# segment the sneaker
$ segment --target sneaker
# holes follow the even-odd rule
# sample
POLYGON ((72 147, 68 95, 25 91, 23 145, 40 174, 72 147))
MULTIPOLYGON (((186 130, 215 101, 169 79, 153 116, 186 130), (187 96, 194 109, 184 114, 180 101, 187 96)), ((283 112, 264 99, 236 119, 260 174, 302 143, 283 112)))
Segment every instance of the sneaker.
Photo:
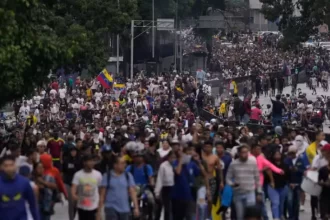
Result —
POLYGON ((303 212, 305 211, 304 205, 300 205, 300 211, 303 212))

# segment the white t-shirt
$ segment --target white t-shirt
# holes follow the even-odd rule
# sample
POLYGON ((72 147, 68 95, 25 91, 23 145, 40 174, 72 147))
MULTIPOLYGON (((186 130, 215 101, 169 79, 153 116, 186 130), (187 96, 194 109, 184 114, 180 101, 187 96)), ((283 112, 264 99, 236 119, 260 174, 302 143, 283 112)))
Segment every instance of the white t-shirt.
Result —
POLYGON ((31 99, 27 100, 26 101, 28 106, 31 106, 33 104, 33 100, 31 99))
POLYGON ((191 142, 193 140, 193 136, 189 133, 187 134, 182 136, 182 141, 186 143, 191 142))
POLYGON ((79 110, 80 109, 80 105, 77 103, 73 103, 72 106, 73 109, 78 109, 79 110))
POLYGON ((25 107, 24 105, 20 107, 19 113, 23 116, 25 117, 23 118, 27 118, 29 114, 30 110, 30 107, 28 106, 25 107))
POLYGON ((92 171, 88 173, 83 170, 76 172, 71 183, 77 186, 77 194, 78 198, 77 207, 84 210, 94 210, 98 208, 99 200, 99 193, 98 189, 101 184, 102 178, 102 174, 98 171, 93 169, 92 171))
POLYGON ((51 89, 53 90, 50 90, 50 94, 53 96, 56 96, 57 92, 55 89, 51 89))
POLYGON ((97 89, 99 85, 99 81, 94 80, 92 85, 91 88, 91 89, 96 90, 97 89))
POLYGON ((41 98, 43 99, 45 96, 46 92, 47 91, 43 90, 41 92, 41 98))
POLYGON ((79 98, 79 97, 75 100, 77 100, 79 104, 83 104, 84 100, 84 98, 79 98))
POLYGON ((101 101, 101 99, 103 96, 104 95, 100 92, 96 92, 94 95, 96 101, 101 101))
POLYGON ((323 156, 322 158, 320 154, 319 154, 315 156, 312 162, 312 168, 314 168, 318 170, 322 167, 325 166, 329 165, 328 164, 328 162, 323 156))
POLYGON ((63 89, 59 89, 59 95, 61 99, 62 97, 62 99, 66 97, 66 92, 67 92, 65 88, 61 88, 63 89))
POLYGON ((57 114, 59 111, 58 105, 57 104, 53 104, 50 109, 52 114, 57 114))
POLYGON ((34 115, 37 119, 39 123, 40 121, 40 113, 39 109, 36 108, 34 112, 34 115))
POLYGON ((39 105, 40 103, 41 97, 37 95, 38 96, 34 96, 33 99, 34 103, 35 101, 35 104, 39 105))

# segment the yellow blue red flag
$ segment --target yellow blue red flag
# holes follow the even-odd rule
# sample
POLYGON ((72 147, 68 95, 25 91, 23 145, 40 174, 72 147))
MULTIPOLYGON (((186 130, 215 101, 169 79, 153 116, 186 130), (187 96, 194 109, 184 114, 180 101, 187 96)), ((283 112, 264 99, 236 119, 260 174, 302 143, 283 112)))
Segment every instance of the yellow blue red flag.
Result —
POLYGON ((97 79, 101 84, 104 88, 111 88, 113 84, 113 79, 110 73, 105 69, 103 69, 99 74, 97 77, 97 79))

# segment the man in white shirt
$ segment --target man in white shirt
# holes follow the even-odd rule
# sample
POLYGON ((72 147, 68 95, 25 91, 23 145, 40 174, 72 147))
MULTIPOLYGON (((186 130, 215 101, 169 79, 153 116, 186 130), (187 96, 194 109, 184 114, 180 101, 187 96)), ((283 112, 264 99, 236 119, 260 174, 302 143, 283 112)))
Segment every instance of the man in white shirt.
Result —
POLYGON ((27 101, 24 101, 24 102, 23 106, 20 107, 19 114, 26 119, 28 117, 30 110, 30 106, 27 105, 27 101))
POLYGON ((40 97, 37 93, 34 97, 33 95, 33 100, 36 105, 39 105, 40 104, 41 96, 40 97))
POLYGON ((59 95, 61 99, 64 99, 66 96, 67 91, 66 88, 63 87, 59 89, 59 95))
POLYGON ((77 97, 76 99, 78 102, 78 104, 82 105, 84 102, 84 98, 80 97, 77 97))
POLYGON ((55 97, 57 95, 57 91, 55 89, 51 89, 50 92, 49 92, 52 97, 55 97))
POLYGON ((98 101, 102 101, 101 100, 103 96, 102 92, 98 90, 99 91, 95 92, 94 97, 96 102, 98 101))

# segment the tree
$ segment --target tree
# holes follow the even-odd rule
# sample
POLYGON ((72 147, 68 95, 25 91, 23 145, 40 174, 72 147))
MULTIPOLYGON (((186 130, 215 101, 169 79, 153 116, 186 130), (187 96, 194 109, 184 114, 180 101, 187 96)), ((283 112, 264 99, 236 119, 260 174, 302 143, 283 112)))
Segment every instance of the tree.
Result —
POLYGON ((116 0, 69 0, 65 1, 49 0, 1 0, 0 5, 0 80, 1 106, 15 99, 20 99, 22 96, 31 94, 37 86, 41 86, 48 79, 47 76, 50 70, 54 70, 60 66, 75 68, 82 66, 86 67, 95 74, 102 69, 105 65, 109 56, 109 49, 108 45, 109 33, 122 33, 128 28, 130 21, 136 17, 137 7, 137 0, 120 0, 120 5, 119 7, 116 0))
POLYGON ((307 41, 309 37, 317 32, 317 27, 320 25, 325 23, 328 15, 330 11, 330 2, 326 0, 300 0, 296 1, 290 0, 260 0, 263 4, 262 8, 262 12, 265 16, 265 18, 273 22, 277 22, 280 31, 282 31, 284 37, 283 46, 286 48, 290 48, 295 46, 301 42, 307 41), (300 15, 295 14, 298 9, 300 15))
POLYGON ((78 65, 82 65, 88 68, 89 71, 95 74, 103 68, 107 62, 110 53, 108 45, 110 33, 115 34, 119 34, 126 33, 130 23, 137 15, 137 0, 119 0, 119 5, 117 0, 90 0, 88 1, 74 0, 68 1, 55 1, 54 4, 49 4, 49 5, 55 16, 51 19, 50 24, 63 39, 63 41, 67 44, 69 49, 75 55, 69 64, 74 66, 78 65))
POLYGON ((47 18, 52 15, 45 5, 35 0, 4 0, 0 2, 0 32, 1 36, 0 41, 0 92, 1 96, 0 103, 0 107, 15 99, 18 99, 27 94, 31 94, 36 86, 40 86, 47 78, 50 69, 54 68, 57 64, 59 60, 66 60, 72 58, 72 54, 66 50, 63 43, 53 30, 46 24, 47 18))

